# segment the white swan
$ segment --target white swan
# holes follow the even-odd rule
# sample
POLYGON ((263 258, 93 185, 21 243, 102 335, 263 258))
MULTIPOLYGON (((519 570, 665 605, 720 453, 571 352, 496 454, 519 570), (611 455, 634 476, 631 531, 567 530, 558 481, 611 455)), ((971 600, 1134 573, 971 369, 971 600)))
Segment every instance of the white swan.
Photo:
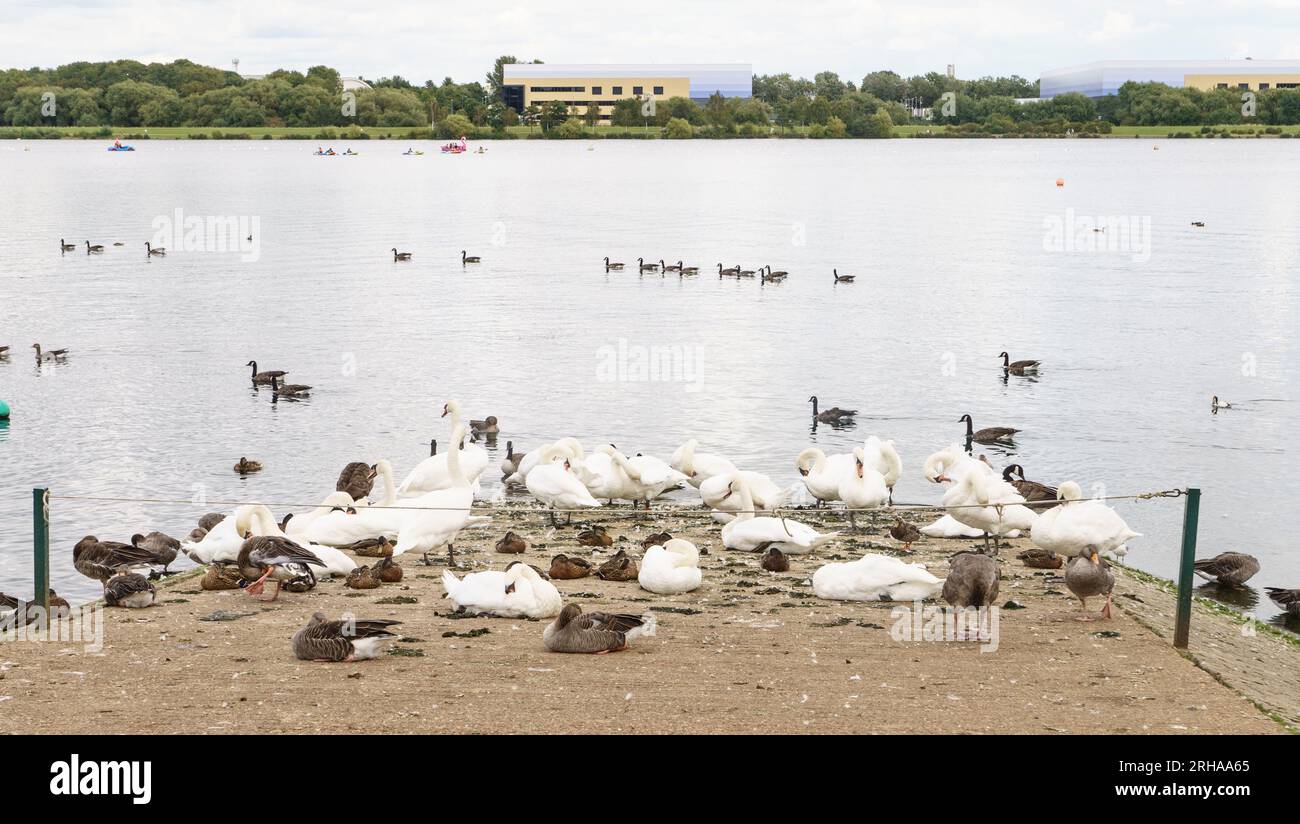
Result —
POLYGON ((341 491, 336 491, 331 493, 317 506, 305 513, 293 515, 288 521, 283 530, 287 536, 296 540, 300 537, 304 537, 320 519, 332 516, 348 517, 346 510, 355 509, 353 500, 347 492, 341 491))
POLYGON ((895 447, 892 439, 882 440, 873 434, 864 441, 863 452, 866 466, 873 468, 882 475, 886 486, 889 490, 891 503, 893 488, 901 476, 903 465, 902 459, 895 447))
MULTIPOLYGON (((595 499, 581 480, 571 469, 568 450, 555 443, 544 448, 538 464, 528 474, 524 484, 530 493, 550 509, 551 524, 557 525, 554 509, 568 510, 587 507, 600 507, 600 502, 595 499)), ((573 513, 569 513, 570 521, 573 513)))
MULTIPOLYGON (((449 445, 449 451, 423 459, 406 477, 397 489, 400 497, 410 497, 433 491, 448 489, 454 485, 449 465, 450 450, 460 452, 461 471, 470 485, 474 485, 487 467, 489 460, 486 450, 472 443, 462 445, 462 441, 453 437, 449 445)), ((452 416, 451 427, 454 432, 458 426, 462 426, 459 403, 453 399, 444 405, 443 416, 452 416)))
POLYGON ((1030 532, 1030 539, 1036 546, 1054 551, 1069 558, 1083 553, 1086 547, 1094 546, 1099 553, 1108 552, 1119 555, 1125 554, 1127 540, 1142 536, 1131 529, 1116 511, 1100 501, 1083 499, 1082 491, 1078 483, 1072 480, 1062 483, 1058 488, 1058 497, 1063 503, 1042 513, 1030 532))
POLYGON ((428 553, 443 546, 448 548, 449 560, 454 558, 454 540, 469 521, 474 497, 473 489, 463 470, 459 454, 461 450, 454 448, 467 434, 463 423, 457 422, 453 428, 451 443, 453 447, 447 454, 451 487, 424 493, 412 504, 411 512, 400 516, 400 526, 393 552, 394 557, 410 551, 421 551, 425 564, 429 563, 428 553))
MULTIPOLYGON (((928 456, 923 464, 923 476, 933 483, 952 483, 960 480, 971 472, 979 472, 991 477, 997 474, 988 464, 971 457, 958 444, 953 444, 928 456)), ((983 531, 966 525, 955 519, 949 514, 945 514, 930 524, 920 528, 921 533, 929 537, 944 538, 979 538, 985 536, 983 531)), ((1005 537, 1017 537, 1018 531, 1005 537)))
POLYGON ((594 450, 592 454, 576 464, 570 461, 572 471, 576 474, 594 498, 606 500, 612 504, 615 499, 624 499, 631 500, 633 494, 631 479, 620 465, 615 462, 613 456, 615 450, 612 445, 601 445, 594 450))
POLYGON ((837 494, 849 509, 851 525, 856 529, 855 509, 872 509, 886 505, 889 500, 890 493, 884 474, 867 465, 863 447, 855 447, 852 453, 854 460, 854 468, 843 476, 839 484, 837 494))
POLYGON ((684 474, 692 487, 699 488, 702 483, 713 477, 732 474, 737 471, 737 467, 729 460, 723 456, 709 453, 696 453, 697 439, 690 439, 674 452, 669 462, 672 468, 684 474))
POLYGON ((245 505, 236 508, 218 523, 198 542, 182 541, 182 549, 189 558, 199 564, 207 564, 217 562, 231 563, 235 562, 245 539, 243 534, 251 529, 253 516, 253 506, 245 505))
POLYGON ((795 484, 784 489, 780 488, 767 476, 761 473, 750 471, 741 471, 730 475, 715 476, 702 483, 699 488, 702 500, 706 505, 715 510, 715 519, 722 523, 729 522, 734 514, 742 509, 740 497, 731 494, 730 485, 734 475, 738 474, 744 478, 749 488, 755 510, 772 510, 784 505, 799 488, 800 484, 795 484))
POLYGON ((421 498, 411 498, 398 501, 390 462, 385 459, 377 462, 376 469, 384 483, 384 497, 376 504, 358 509, 353 513, 348 513, 346 507, 329 511, 311 521, 306 527, 295 532, 294 527, 299 518, 290 519, 288 532, 291 537, 301 535, 309 541, 330 546, 345 546, 359 541, 383 536, 395 541, 404 517, 409 517, 413 510, 393 508, 399 506, 416 506, 421 498))
POLYGON ((752 496, 742 472, 731 475, 729 495, 735 494, 740 500, 742 506, 733 520, 723 526, 721 533, 724 548, 742 551, 761 551, 773 546, 789 554, 808 553, 837 537, 838 533, 819 533, 810 526, 790 519, 755 515, 752 496))
POLYGON ((969 471, 945 493, 943 503, 954 520, 971 528, 981 530, 987 543, 988 535, 997 538, 1008 536, 1013 531, 1031 529, 1037 517, 1034 511, 1023 505, 1026 501, 1013 486, 1000 478, 975 471, 969 471))
POLYGON ((920 565, 906 563, 894 557, 869 554, 855 561, 825 564, 815 572, 812 579, 814 593, 820 598, 832 600, 863 601, 875 600, 896 601, 917 601, 936 596, 942 590, 943 582, 920 565))
POLYGON ((854 458, 849 454, 835 454, 828 457, 820 448, 810 447, 801 452, 796 459, 796 466, 809 493, 816 498, 819 506, 822 502, 839 500, 839 484, 842 478, 852 470, 854 458))
POLYGON ((513 562, 506 571, 486 571, 470 573, 459 579, 449 570, 444 571, 442 579, 447 598, 455 604, 458 609, 510 618, 543 618, 556 616, 563 607, 561 595, 551 582, 543 580, 531 566, 522 562, 513 562))
MULTIPOLYGON (((317 577, 344 576, 357 568, 356 562, 345 553, 335 548, 309 542, 300 537, 290 537, 281 530, 268 507, 259 504, 251 506, 251 524, 250 531, 252 535, 281 537, 292 541, 311 552, 323 562, 323 567, 312 566, 312 571, 317 577)), ((334 493, 343 495, 347 498, 347 493, 334 493)))
POLYGON ((697 547, 689 541, 673 538, 661 545, 651 546, 646 552, 640 564, 638 582, 643 589, 659 594, 676 594, 688 592, 698 588, 702 581, 702 574, 699 568, 699 553, 697 547))
POLYGON ((573 469, 577 470, 580 464, 585 458, 585 452, 580 442, 570 436, 558 440, 551 444, 544 444, 526 453, 521 459, 517 470, 504 480, 507 485, 525 485, 528 474, 541 463, 541 458, 544 451, 548 446, 555 446, 565 453, 573 469))
MULTIPOLYGON (((940 538, 981 538, 985 533, 981 530, 975 529, 959 522, 950 515, 945 514, 930 524, 920 527, 921 533, 929 537, 940 538)), ((1014 537, 1012 534, 1007 537, 1014 537)))

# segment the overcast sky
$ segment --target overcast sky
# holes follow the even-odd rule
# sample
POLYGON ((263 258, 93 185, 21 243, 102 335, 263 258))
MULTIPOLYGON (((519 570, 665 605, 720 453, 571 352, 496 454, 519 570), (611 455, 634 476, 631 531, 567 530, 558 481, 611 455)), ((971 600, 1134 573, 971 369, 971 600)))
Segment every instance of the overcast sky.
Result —
POLYGON ((327 64, 346 74, 371 78, 399 74, 415 82, 451 76, 459 81, 480 79, 500 53, 555 62, 749 62, 757 73, 789 72, 807 77, 826 68, 854 81, 876 68, 891 68, 905 75, 956 66, 959 77, 1017 73, 1034 80, 1043 69, 1110 58, 1300 58, 1300 0, 1090 0, 1007 0, 971 4, 950 0, 656 0, 633 4, 596 0, 559 0, 553 3, 404 0, 222 0, 0 0, 0 67, 53 66, 73 61, 130 58, 148 62, 184 58, 225 68, 238 56, 243 74, 327 64))

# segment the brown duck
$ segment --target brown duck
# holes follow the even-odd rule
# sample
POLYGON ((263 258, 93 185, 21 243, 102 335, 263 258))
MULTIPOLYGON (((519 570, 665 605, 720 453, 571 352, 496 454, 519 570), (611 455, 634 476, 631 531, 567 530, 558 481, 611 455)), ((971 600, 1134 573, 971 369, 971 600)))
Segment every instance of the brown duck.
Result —
POLYGON ((640 616, 629 614, 611 614, 600 612, 583 613, 577 604, 569 604, 562 609, 559 615, 543 632, 544 645, 552 652, 598 654, 627 649, 629 642, 641 637, 655 635, 657 627, 653 614, 648 612, 640 616))
POLYGON ((211 563, 200 581, 200 589, 207 591, 217 591, 239 589, 242 578, 237 566, 228 564, 211 563))
POLYGON ((661 546, 674 537, 666 531, 647 536, 642 542, 642 547, 647 550, 652 546, 661 546))
POLYGON ((353 552, 356 556, 367 557, 384 558, 391 557, 394 547, 384 535, 376 538, 363 539, 340 547, 341 549, 353 552))
POLYGON ((1261 570, 1259 560, 1254 556, 1245 553, 1225 552, 1212 558, 1195 561, 1194 570, 1197 575, 1207 580, 1212 580, 1221 585, 1239 587, 1261 570))
POLYGON ((578 532, 577 539, 579 545, 601 548, 611 547, 613 543, 613 539, 602 526, 593 526, 578 532))
MULTIPOLYGON (((10 609, 14 611, 12 615, 0 619, 0 627, 10 620, 16 620, 18 614, 22 611, 24 624, 29 624, 40 621, 42 617, 40 605, 33 602, 28 602, 0 592, 0 609, 10 609)), ((48 616, 56 618, 62 618, 71 614, 71 606, 50 587, 49 592, 49 609, 48 616)))
POLYGON ((339 662, 373 659, 381 654, 388 640, 397 637, 389 628, 401 623, 393 620, 365 620, 331 621, 322 613, 316 612, 305 626, 292 636, 292 648, 297 659, 312 661, 339 662))
POLYGON ((363 565, 352 570, 347 576, 344 585, 348 588, 361 590, 379 588, 383 582, 379 576, 368 566, 363 565))
POLYGON ((374 572, 383 583, 398 583, 403 579, 404 571, 400 564, 396 563, 389 557, 385 557, 376 562, 373 567, 374 572))
POLYGON ((635 560, 628 555, 624 550, 620 549, 615 555, 598 567, 597 575, 600 579, 612 581, 623 581, 636 580, 639 575, 639 566, 635 560))
POLYGON ((890 536, 896 540, 904 544, 903 549, 910 551, 912 543, 921 539, 922 534, 917 527, 903 520, 900 516, 896 516, 894 524, 890 527, 889 532, 890 536))
POLYGON ((1064 563, 1064 558, 1051 550, 1036 548, 1030 548, 1018 554, 1017 558, 1023 562, 1027 567, 1041 569, 1060 569, 1064 563))
POLYGON ((242 456, 234 466, 234 471, 240 475, 244 475, 260 471, 263 467, 262 462, 248 459, 242 456))
POLYGON ((558 554, 553 559, 548 573, 551 578, 562 580, 571 580, 589 576, 594 568, 589 561, 581 558, 568 556, 564 554, 558 554))
POLYGON ((765 570, 772 572, 787 572, 789 569, 789 561, 787 556, 780 550, 776 547, 769 547, 767 551, 762 557, 760 561, 760 566, 765 570))
POLYGON ((527 542, 513 531, 508 531, 505 536, 496 543, 495 548, 497 553, 520 554, 526 552, 528 547, 527 542))

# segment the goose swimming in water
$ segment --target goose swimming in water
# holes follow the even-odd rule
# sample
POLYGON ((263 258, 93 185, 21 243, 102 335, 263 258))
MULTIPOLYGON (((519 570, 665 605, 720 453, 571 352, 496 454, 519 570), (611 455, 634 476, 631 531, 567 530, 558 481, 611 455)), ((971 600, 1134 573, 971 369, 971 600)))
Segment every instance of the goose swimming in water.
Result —
POLYGON ((856 276, 852 275, 839 275, 837 269, 833 269, 834 279, 834 283, 850 283, 854 282, 856 276))
POLYGON ((76 247, 75 243, 67 243, 62 237, 60 240, 61 251, 65 252, 70 251, 74 251, 76 247))
POLYGON ((678 263, 678 271, 680 275, 695 275, 699 273, 699 268, 694 266, 684 266, 683 261, 679 260, 678 263))
POLYGON ((475 263, 480 263, 482 259, 478 256, 468 256, 465 250, 462 250, 462 264, 475 263))
POLYGON ((321 662, 349 662, 377 658, 381 655, 388 640, 398 637, 390 628, 402 623, 394 620, 358 620, 351 618, 344 620, 328 620, 323 612, 315 612, 306 625, 293 635, 291 643, 295 657, 301 660, 321 662))
POLYGON ((607 255, 604 259, 606 272, 613 270, 616 271, 620 271, 624 269, 625 264, 621 262, 611 262, 609 257, 607 255))
POLYGON ((145 243, 147 254, 147 256, 166 256, 166 251, 165 247, 152 247, 150 243, 146 241, 145 243))
POLYGON ((843 424, 852 423, 858 411, 834 407, 819 412, 819 401, 817 396, 813 395, 808 399, 813 408, 813 417, 820 422, 834 424, 843 424))
POLYGON ((658 271, 658 264, 652 263, 646 264, 643 258, 638 258, 639 269, 641 272, 654 271, 658 271))
POLYGON ((259 372, 256 360, 247 362, 246 366, 252 367, 252 382, 255 384, 271 384, 274 379, 283 378, 287 373, 282 370, 271 370, 259 372))
POLYGON ((392 251, 394 257, 394 261, 410 261, 412 257, 412 252, 399 252, 394 246, 391 251, 392 251))
POLYGON ((87 248, 87 254, 96 254, 104 252, 104 247, 101 245, 93 245, 87 240, 85 244, 87 248))
POLYGON ((1212 411, 1217 411, 1221 409, 1229 409, 1233 408, 1231 403, 1221 401, 1216 394, 1212 398, 1212 411))
POLYGON ((777 282, 786 278, 789 273, 785 271, 781 271, 773 272, 770 265, 768 265, 765 272, 760 271, 760 280, 764 283, 770 281, 777 282))
POLYGON ((500 466, 503 479, 505 479, 516 473, 524 456, 523 453, 515 453, 513 449, 513 441, 507 441, 506 448, 506 454, 500 466))
POLYGON ((1041 362, 1037 360, 1019 360, 1014 362, 1010 361, 1008 352, 1004 351, 998 355, 1004 360, 1004 364, 1003 368, 1005 372, 1015 375, 1023 375, 1036 373, 1041 362))
POLYGON ((740 272, 739 266, 732 267, 724 269, 723 264, 719 263, 717 265, 719 273, 719 277, 726 276, 738 276, 740 272))
POLYGON ((1007 427, 990 427, 974 430, 970 414, 965 414, 957 421, 966 423, 966 437, 968 441, 985 444, 1004 444, 1009 443, 1013 440, 1013 436, 1023 430, 1007 427))
POLYGON ((301 397, 309 394, 312 386, 308 385, 286 384, 280 384, 278 381, 278 376, 273 376, 271 380, 271 386, 273 395, 280 396, 301 397))
POLYGON ((31 345, 35 352, 35 356, 38 362, 48 362, 66 360, 70 349, 67 348, 44 351, 39 343, 35 343, 31 345))
POLYGON ((654 636, 656 632, 656 619, 652 613, 647 612, 640 616, 629 614, 611 614, 600 612, 583 613, 577 604, 569 604, 563 608, 554 622, 547 626, 543 633, 543 643, 549 651, 563 653, 603 654, 627 649, 630 642, 642 637, 654 636))
POLYGON ((661 270, 666 273, 669 272, 680 272, 681 268, 680 262, 676 265, 672 265, 666 264, 664 260, 661 258, 660 263, 661 270))

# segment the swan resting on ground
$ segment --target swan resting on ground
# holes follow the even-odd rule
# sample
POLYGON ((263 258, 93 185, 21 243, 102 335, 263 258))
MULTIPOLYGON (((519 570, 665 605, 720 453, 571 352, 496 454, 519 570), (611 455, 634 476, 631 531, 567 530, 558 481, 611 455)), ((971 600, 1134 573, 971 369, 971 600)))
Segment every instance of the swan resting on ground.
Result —
POLYGON ((919 564, 910 564, 890 556, 868 554, 855 561, 825 564, 815 572, 812 579, 814 593, 820 598, 831 600, 862 601, 878 600, 887 601, 917 601, 935 597, 942 589, 944 583, 919 564))

